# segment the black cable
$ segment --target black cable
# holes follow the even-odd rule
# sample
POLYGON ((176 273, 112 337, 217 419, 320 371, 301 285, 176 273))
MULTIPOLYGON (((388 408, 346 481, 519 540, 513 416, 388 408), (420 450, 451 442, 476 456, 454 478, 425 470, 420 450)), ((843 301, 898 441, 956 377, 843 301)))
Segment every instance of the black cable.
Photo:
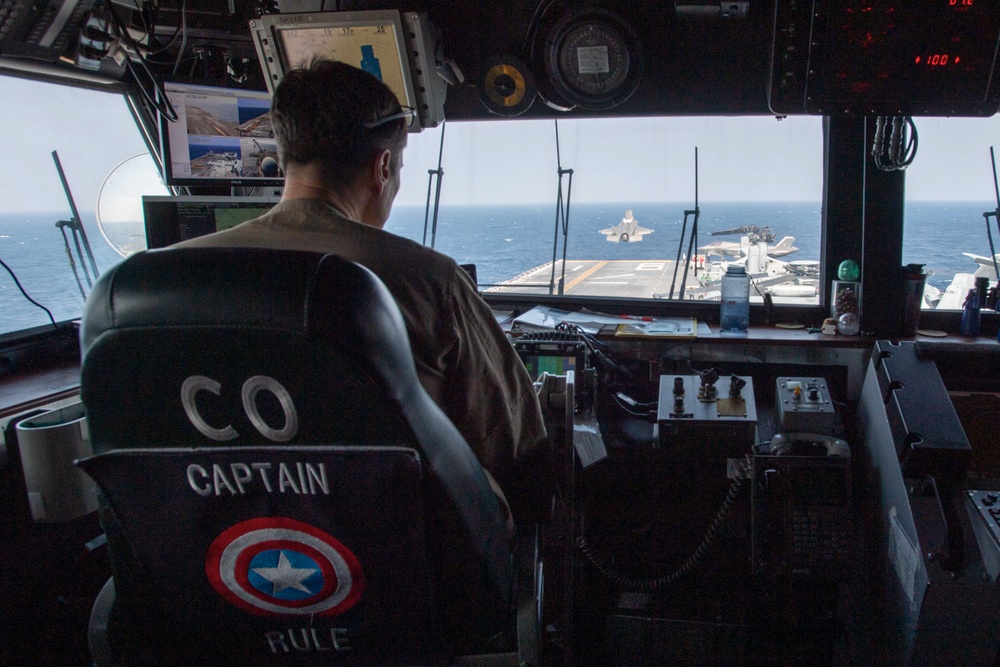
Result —
POLYGON ((65 332, 58 326, 51 311, 47 308, 29 296, 21 284, 13 270, 0 258, 0 264, 5 268, 24 297, 31 303, 44 311, 48 315, 53 327, 57 332, 74 340, 77 339, 76 335, 65 332))
POLYGON ((881 171, 896 171, 905 170, 914 160, 918 146, 918 133, 912 117, 906 116, 885 117, 881 116, 875 119, 875 125, 874 138, 871 152, 875 166, 881 171))
MULTIPOLYGON (((150 28, 151 24, 155 31, 156 19, 152 14, 147 20, 146 11, 150 5, 148 3, 138 14, 142 22, 143 39, 158 40, 161 45, 154 50, 146 48, 146 58, 147 62, 153 62, 156 64, 167 64, 154 61, 149 56, 164 52, 171 47, 181 33, 181 28, 178 20, 178 26, 171 38, 164 45, 150 28)), ((132 44, 136 44, 137 40, 128 33, 128 36, 132 44)), ((160 9, 157 4, 156 9, 160 9)))
POLYGON ((885 117, 880 116, 875 119, 875 129, 872 148, 872 154, 877 168, 883 169, 881 158, 884 131, 885 117))
POLYGON ((113 3, 108 3, 110 14, 120 36, 133 50, 139 63, 152 83, 154 91, 159 94, 162 101, 155 99, 146 89, 143 85, 138 72, 134 67, 132 58, 126 52, 124 63, 136 83, 137 88, 150 105, 159 113, 172 122, 178 121, 178 116, 156 76, 151 72, 141 51, 141 45, 132 38, 120 16, 115 12, 113 3))
POLYGON ((742 487, 744 475, 748 475, 751 464, 751 454, 746 454, 724 500, 712 521, 702 541, 687 560, 673 572, 653 579, 630 577, 599 557, 594 549, 582 534, 575 540, 575 545, 598 571, 609 580, 630 590, 647 592, 656 590, 672 584, 686 576, 703 563, 742 487))
POLYGON ((648 403, 641 403, 630 398, 620 392, 614 392, 613 396, 616 402, 621 409, 628 414, 634 417, 645 419, 649 418, 649 412, 651 408, 652 404, 648 403), (645 412, 637 412, 632 408, 644 408, 645 412), (633 402, 629 405, 627 398, 633 402))
POLYGON ((136 70, 132 67, 131 59, 126 57, 126 66, 136 81, 138 89, 143 96, 152 107, 171 122, 176 122, 178 118, 177 114, 165 93, 142 59, 139 61, 143 68, 154 82, 154 86, 162 101, 156 100, 144 87, 139 79, 136 70))
POLYGON ((179 66, 187 44, 187 19, 186 10, 187 0, 182 0, 181 5, 181 27, 182 39, 175 64, 173 69, 172 76, 176 77, 179 66))
POLYGON ((907 116, 905 119, 910 130, 910 140, 903 154, 900 164, 900 169, 904 169, 910 165, 915 157, 917 151, 918 139, 917 129, 912 117, 907 116))
POLYGON ((610 353, 612 349, 607 345, 588 332, 582 327, 577 324, 563 321, 556 326, 554 330, 558 331, 577 334, 583 342, 587 345, 590 352, 594 352, 597 349, 610 353))

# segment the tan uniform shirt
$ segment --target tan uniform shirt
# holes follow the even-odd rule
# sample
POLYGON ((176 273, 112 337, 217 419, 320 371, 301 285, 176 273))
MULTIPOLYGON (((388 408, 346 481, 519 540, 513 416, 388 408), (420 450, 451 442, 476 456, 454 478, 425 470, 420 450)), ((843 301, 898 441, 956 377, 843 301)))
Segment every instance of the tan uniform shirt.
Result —
POLYGON ((395 298, 404 318, 421 384, 460 431, 484 467, 499 483, 515 507, 543 496, 543 474, 531 465, 516 465, 541 456, 546 436, 537 398, 524 367, 468 275, 450 257, 383 230, 349 220, 322 201, 301 199, 281 202, 268 213, 225 231, 184 242, 180 246, 264 247, 336 254, 366 266, 381 278, 395 298))

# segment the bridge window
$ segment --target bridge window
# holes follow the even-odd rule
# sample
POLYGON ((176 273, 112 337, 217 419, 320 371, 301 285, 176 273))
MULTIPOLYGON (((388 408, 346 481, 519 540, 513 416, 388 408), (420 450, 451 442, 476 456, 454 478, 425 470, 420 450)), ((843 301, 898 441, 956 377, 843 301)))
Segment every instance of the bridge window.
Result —
MULTIPOLYGON (((991 253, 984 212, 996 212, 997 204, 990 148, 1000 145, 1000 120, 994 118, 915 118, 919 141, 915 161, 906 169, 903 262, 923 264, 928 274, 924 308, 961 309, 976 275, 989 276, 991 285, 996 284, 997 274, 990 257, 991 253)), ((989 222, 996 251, 1000 253, 1000 230, 992 216, 989 222)))
POLYGON ((718 299, 717 278, 728 262, 753 262, 760 291, 772 290, 776 302, 815 304, 820 255, 822 179, 822 125, 818 117, 793 117, 780 120, 770 117, 560 119, 558 162, 554 121, 520 120, 448 124, 443 140, 441 203, 436 230, 429 215, 425 231, 425 205, 428 200, 428 170, 437 168, 442 132, 436 128, 410 137, 401 187, 387 230, 430 244, 462 263, 476 263, 480 289, 517 294, 559 294, 586 296, 668 298, 680 296, 685 262, 688 269, 686 299, 718 299), (562 197, 569 205, 564 272, 562 236, 557 224, 558 168, 574 171, 562 177, 562 197), (698 204, 698 241, 689 245, 695 216, 684 214, 698 204))
MULTIPOLYGON (((104 239, 96 224, 95 205, 105 176, 124 159, 147 151, 122 95, 0 76, 4 103, 0 105, 0 126, 4 127, 4 158, 0 163, 0 258, 13 271, 24 290, 33 300, 49 309, 57 322, 79 317, 94 271, 88 259, 81 263, 69 228, 56 226, 61 221, 70 221, 73 216, 52 155, 56 150, 92 249, 98 272, 102 272, 121 259, 104 239), (64 231, 73 251, 76 275, 67 254, 64 231)), ((48 315, 23 295, 8 272, 0 266, 0 334, 51 324, 48 315)))

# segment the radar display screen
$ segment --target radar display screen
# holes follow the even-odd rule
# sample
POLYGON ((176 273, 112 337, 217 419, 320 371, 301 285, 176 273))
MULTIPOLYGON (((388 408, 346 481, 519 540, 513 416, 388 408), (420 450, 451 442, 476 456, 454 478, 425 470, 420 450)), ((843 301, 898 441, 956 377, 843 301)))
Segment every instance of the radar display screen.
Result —
POLYGON ((306 66, 316 58, 340 61, 368 72, 385 83, 394 93, 402 106, 415 106, 407 89, 402 54, 396 32, 396 26, 390 21, 379 23, 351 25, 343 25, 339 27, 298 27, 282 28, 277 31, 288 67, 295 68, 306 66))

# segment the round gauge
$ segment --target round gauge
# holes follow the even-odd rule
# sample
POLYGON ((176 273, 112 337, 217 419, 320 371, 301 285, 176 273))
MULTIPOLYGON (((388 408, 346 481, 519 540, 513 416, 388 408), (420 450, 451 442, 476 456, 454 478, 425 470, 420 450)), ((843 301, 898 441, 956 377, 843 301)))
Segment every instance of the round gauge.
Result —
POLYGON ((523 62, 509 54, 490 59, 480 87, 480 97, 485 106, 494 114, 510 117, 520 115, 532 105, 536 92, 533 77, 523 62))
POLYGON ((558 92, 583 109, 604 110, 617 106, 629 98, 638 86, 641 70, 640 46, 638 38, 629 24, 609 11, 598 9, 589 9, 567 15, 554 26, 547 40, 545 65, 550 80, 558 92))

